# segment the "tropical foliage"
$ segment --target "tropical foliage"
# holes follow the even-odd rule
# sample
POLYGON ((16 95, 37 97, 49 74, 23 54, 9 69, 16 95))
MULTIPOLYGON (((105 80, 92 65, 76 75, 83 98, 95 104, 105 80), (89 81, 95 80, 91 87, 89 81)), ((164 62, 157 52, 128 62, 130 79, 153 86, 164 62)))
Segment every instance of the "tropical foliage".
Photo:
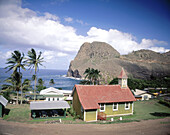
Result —
POLYGON ((35 80, 34 87, 34 101, 36 97, 36 90, 37 76, 37 70, 39 69, 39 65, 43 66, 42 65, 42 62, 44 62, 43 59, 45 59, 41 56, 42 54, 42 52, 38 52, 40 53, 37 55, 35 50, 33 49, 30 50, 32 51, 28 51, 28 57, 26 61, 28 65, 26 65, 30 68, 28 69, 34 69, 35 80))
MULTIPOLYGON (((6 83, 2 85, 3 94, 4 93, 6 93, 6 96, 9 96, 11 92, 16 92, 17 94, 17 103, 18 105, 18 100, 19 90, 21 93, 21 105, 22 103, 23 91, 28 91, 32 90, 31 84, 31 80, 27 79, 25 79, 22 83, 22 74, 21 69, 25 70, 25 66, 28 66, 30 70, 31 69, 34 69, 34 74, 32 79, 35 81, 34 90, 34 94, 36 91, 36 86, 37 76, 37 72, 40 64, 41 65, 42 65, 43 59, 41 51, 37 56, 35 49, 31 49, 31 51, 28 51, 28 57, 26 58, 24 57, 24 53, 21 53, 17 50, 11 53, 11 57, 7 59, 7 63, 5 63, 9 65, 8 66, 4 68, 7 69, 7 73, 8 72, 12 70, 13 70, 11 76, 4 81, 6 83), (25 61, 23 60, 26 59, 25 61)), ((40 80, 39 82, 41 85, 42 81, 42 80, 40 80)), ((44 89, 44 87, 42 84, 41 87, 42 85, 44 89)))
MULTIPOLYGON (((11 70, 13 70, 13 76, 16 76, 18 73, 18 75, 19 79, 18 77, 19 82, 17 83, 18 85, 22 83, 22 77, 21 68, 25 70, 25 66, 24 68, 25 65, 23 61, 24 57, 24 56, 23 52, 22 54, 17 50, 13 52, 11 58, 9 58, 7 59, 7 63, 5 64, 10 64, 5 68, 9 70, 7 72, 11 70)), ((21 98, 22 96, 22 84, 20 88, 21 92, 21 98)), ((21 99, 21 105, 22 103, 22 97, 21 99)), ((19 91, 18 89, 17 91, 19 91)), ((17 103, 18 105, 18 102, 17 103)))
POLYGON ((31 88, 31 81, 29 79, 25 79, 22 84, 21 86, 21 83, 20 78, 20 74, 18 72, 14 72, 11 76, 4 81, 7 83, 2 85, 2 89, 3 93, 8 94, 9 97, 11 92, 16 92, 17 94, 17 99, 16 103, 18 104, 18 101, 19 91, 21 88, 22 86, 23 91, 26 92, 24 91, 29 91, 31 88))
POLYGON ((41 91, 42 89, 46 89, 46 86, 44 86, 44 82, 42 78, 39 78, 38 80, 37 91, 41 91))
POLYGON ((94 85, 95 84, 99 84, 99 78, 101 78, 101 75, 99 70, 97 69, 89 68, 87 69, 86 69, 84 73, 85 77, 85 79, 88 79, 88 81, 83 81, 88 84, 89 84, 89 83, 94 85))
MULTIPOLYGON (((134 90, 136 89, 152 88, 170 88, 170 78, 164 77, 166 78, 156 78, 153 80, 145 80, 132 78, 128 78, 128 86, 129 88, 134 90)), ((118 78, 114 78, 109 84, 111 85, 114 84, 118 84, 118 78)), ((150 92, 156 92, 156 89, 151 90, 153 89, 151 89, 150 92)), ((167 92, 170 92, 170 90, 168 89, 164 90, 167 92)))
POLYGON ((53 79, 51 79, 49 83, 50 86, 54 85, 55 83, 53 79))

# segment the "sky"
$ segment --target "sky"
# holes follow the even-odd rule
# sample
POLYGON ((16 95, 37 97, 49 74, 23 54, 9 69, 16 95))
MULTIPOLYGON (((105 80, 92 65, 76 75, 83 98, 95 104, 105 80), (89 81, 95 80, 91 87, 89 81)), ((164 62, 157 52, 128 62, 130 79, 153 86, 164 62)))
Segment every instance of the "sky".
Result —
POLYGON ((41 51, 45 62, 43 63, 44 67, 39 68, 54 69, 62 69, 67 70, 69 67, 70 61, 74 59, 79 49, 84 42, 88 42, 92 43, 94 41, 106 42, 122 54, 127 54, 133 51, 144 49, 152 50, 160 53, 164 53, 170 50, 170 0, 0 0, 0 67, 6 67, 6 59, 11 57, 11 53, 15 50, 18 50, 26 55, 28 51, 32 48, 36 49, 37 54, 41 51))

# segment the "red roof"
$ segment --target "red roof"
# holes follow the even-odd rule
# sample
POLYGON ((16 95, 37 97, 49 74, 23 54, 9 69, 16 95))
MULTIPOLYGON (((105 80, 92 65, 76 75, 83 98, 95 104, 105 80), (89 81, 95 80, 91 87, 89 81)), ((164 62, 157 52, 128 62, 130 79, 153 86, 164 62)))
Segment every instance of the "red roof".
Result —
POLYGON ((123 68, 122 69, 120 75, 119 74, 118 78, 128 78, 123 68))
POLYGON ((81 104, 85 110, 90 109, 98 109, 100 108, 99 103, 108 103, 119 102, 123 102, 136 101, 136 100, 129 88, 121 88, 121 86, 119 85, 75 85, 75 89, 73 90, 77 90, 77 93, 81 104))

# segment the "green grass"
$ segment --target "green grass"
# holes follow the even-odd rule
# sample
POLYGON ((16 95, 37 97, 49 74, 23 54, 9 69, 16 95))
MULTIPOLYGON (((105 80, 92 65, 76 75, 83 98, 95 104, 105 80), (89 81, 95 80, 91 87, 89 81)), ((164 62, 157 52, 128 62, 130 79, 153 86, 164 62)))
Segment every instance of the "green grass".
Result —
MULTIPOLYGON (((109 121, 111 118, 107 118, 108 121, 105 123, 102 121, 94 122, 94 124, 106 124, 119 123, 131 122, 135 121, 137 122, 141 120, 155 119, 167 117, 170 117, 170 108, 159 103, 158 104, 158 100, 150 100, 148 101, 138 101, 134 103, 134 114, 132 115, 126 116, 122 116, 123 120, 121 121, 117 120, 121 117, 114 117, 114 121, 113 122, 109 121)), ((60 119, 60 118, 56 118, 40 119, 33 119, 29 116, 31 116, 31 112, 28 104, 18 105, 13 105, 9 104, 6 109, 10 109, 10 111, 8 115, 4 116, 3 120, 4 119, 10 121, 14 121, 32 123, 39 123, 49 121, 56 121, 60 119)), ((75 124, 77 123, 82 124, 87 123, 80 120, 74 120, 70 115, 65 118, 62 118, 61 117, 62 123, 70 123, 75 124)))
MULTIPOLYGON (((169 116, 170 118, 170 108, 159 103, 158 104, 158 100, 150 100, 148 101, 138 101, 134 103, 134 113, 133 115, 123 116, 122 115, 123 120, 143 120, 154 119, 163 118, 169 116)), ((121 117, 114 117, 114 121, 115 119, 116 121, 121 117)), ((107 118, 108 120, 111 118, 107 118)))

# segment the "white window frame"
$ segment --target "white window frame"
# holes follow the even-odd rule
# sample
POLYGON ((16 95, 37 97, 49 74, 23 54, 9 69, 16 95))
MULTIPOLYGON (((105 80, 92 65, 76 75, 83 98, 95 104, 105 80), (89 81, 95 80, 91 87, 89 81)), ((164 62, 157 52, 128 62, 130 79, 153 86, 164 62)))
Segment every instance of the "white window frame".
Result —
POLYGON ((118 111, 118 103, 113 103, 113 111, 118 111), (114 105, 116 105, 116 109, 114 109, 114 105))
POLYGON ((129 110, 130 108, 130 103, 129 102, 125 102, 125 110, 129 110), (128 108, 126 108, 126 107, 128 103, 128 108))
POLYGON ((105 110, 105 104, 104 103, 100 103, 100 112, 104 112, 105 110), (101 104, 104 104, 104 110, 101 110, 101 104))

